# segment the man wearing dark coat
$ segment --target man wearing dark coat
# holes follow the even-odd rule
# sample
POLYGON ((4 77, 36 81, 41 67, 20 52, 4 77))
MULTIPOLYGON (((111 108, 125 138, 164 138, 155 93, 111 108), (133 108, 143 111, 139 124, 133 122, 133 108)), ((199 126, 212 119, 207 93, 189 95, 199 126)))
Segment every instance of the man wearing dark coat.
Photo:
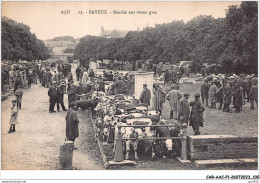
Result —
POLYGON ((79 77, 81 72, 80 66, 79 68, 78 66, 75 72, 76 72, 76 77, 77 81, 79 81, 79 77))
POLYGON ((6 72, 2 70, 1 75, 1 88, 3 92, 4 88, 4 84, 6 84, 8 79, 8 76, 6 72))
POLYGON ((252 82, 251 78, 247 78, 246 83, 246 87, 247 99, 248 103, 250 100, 250 96, 249 98, 252 84, 252 82))
POLYGON ((95 74, 92 68, 89 73, 89 77, 93 78, 94 76, 95 78, 95 74))
POLYGON ((52 82, 52 77, 53 77, 51 72, 49 70, 46 74, 46 87, 49 88, 51 86, 52 82))
POLYGON ((223 85, 219 85, 221 86, 219 87, 217 93, 218 99, 220 103, 218 110, 221 110, 222 109, 223 101, 223 85))
POLYGON ((78 136, 79 138, 79 134, 78 125, 79 121, 77 115, 77 111, 76 113, 77 106, 75 105, 71 105, 71 107, 67 113, 65 120, 66 118, 66 138, 74 143, 75 140, 78 136))
POLYGON ((258 98, 258 92, 257 81, 258 80, 254 81, 253 86, 252 85, 250 92, 250 96, 251 108, 253 111, 254 107, 254 103, 255 101, 258 106, 258 100, 257 102, 258 98))
POLYGON ((42 84, 41 82, 42 86, 44 86, 45 88, 46 82, 46 73, 47 72, 43 71, 42 78, 42 84))
POLYGON ((18 88, 18 86, 22 86, 22 82, 20 76, 19 76, 15 79, 14 86, 14 94, 18 88))
POLYGON ((140 99, 141 103, 144 103, 146 107, 150 106, 151 95, 151 91, 147 88, 147 84, 143 84, 143 90, 140 96, 140 99))
POLYGON ((194 135, 200 135, 199 126, 203 127, 203 112, 205 109, 203 105, 200 100, 200 94, 196 94, 194 95, 195 99, 194 101, 190 102, 190 106, 192 106, 190 118, 190 127, 191 125, 194 131, 194 135))
POLYGON ((243 91, 242 86, 241 88, 239 83, 236 83, 235 87, 234 85, 233 101, 235 109, 236 109, 235 112, 238 112, 236 113, 240 112, 241 107, 242 107, 243 91))
POLYGON ((79 86, 76 87, 77 92, 76 90, 77 100, 80 100, 81 99, 81 95, 85 93, 84 92, 85 89, 81 82, 79 82, 79 86))
POLYGON ((49 101, 50 105, 49 106, 49 113, 57 112, 53 110, 55 109, 54 108, 57 101, 57 95, 56 82, 54 81, 52 86, 50 87, 48 91, 49 101))
POLYGON ((63 111, 67 111, 67 110, 64 105, 64 95, 66 87, 63 86, 66 86, 66 82, 62 82, 58 85, 57 92, 57 110, 59 113, 60 109, 60 104, 63 111))
POLYGON ((164 77, 165 81, 164 79, 164 85, 167 84, 168 86, 169 80, 169 71, 167 70, 166 69, 164 77))
POLYGON ((67 76, 68 78, 68 82, 71 82, 73 80, 73 76, 71 72, 69 72, 67 76))
POLYGON ((228 112, 230 111, 230 107, 232 96, 232 90, 230 84, 230 82, 229 82, 225 84, 224 83, 223 92, 223 101, 224 105, 223 110, 224 112, 228 112))
POLYGON ((28 87, 29 88, 30 88, 33 81, 33 77, 32 73, 29 73, 27 77, 28 87))
POLYGON ((39 82, 42 83, 43 71, 44 70, 40 69, 39 68, 38 73, 39 82))
POLYGON ((100 75, 98 83, 98 90, 101 91, 105 92, 105 85, 102 77, 100 75))
POLYGON ((125 87, 124 88, 124 83, 121 79, 121 77, 118 77, 118 79, 115 84, 116 90, 116 94, 123 94, 124 89, 125 87))
POLYGON ((179 106, 180 104, 179 111, 179 116, 178 114, 179 121, 180 123, 184 123, 188 124, 190 115, 189 102, 188 103, 189 95, 190 94, 185 93, 184 95, 184 99, 181 100, 179 106))
POLYGON ((204 79, 204 82, 201 86, 201 94, 203 105, 204 103, 204 99, 206 99, 206 106, 208 106, 208 102, 209 94, 208 96, 209 86, 207 82, 207 79, 204 79))
POLYGON ((76 87, 73 83, 73 80, 72 80, 69 85, 68 88, 68 102, 69 106, 67 107, 71 108, 70 107, 71 102, 76 101, 76 95, 77 91, 76 87))

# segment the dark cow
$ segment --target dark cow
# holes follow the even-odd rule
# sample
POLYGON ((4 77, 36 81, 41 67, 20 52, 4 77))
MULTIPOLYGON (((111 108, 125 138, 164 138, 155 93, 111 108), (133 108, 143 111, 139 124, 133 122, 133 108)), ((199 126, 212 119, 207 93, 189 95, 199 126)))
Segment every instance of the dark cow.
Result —
POLYGON ((94 110, 99 102, 100 101, 96 98, 94 99, 84 100, 80 100, 76 101, 77 109, 80 108, 82 110, 90 110, 91 112, 92 117, 94 117, 94 110))

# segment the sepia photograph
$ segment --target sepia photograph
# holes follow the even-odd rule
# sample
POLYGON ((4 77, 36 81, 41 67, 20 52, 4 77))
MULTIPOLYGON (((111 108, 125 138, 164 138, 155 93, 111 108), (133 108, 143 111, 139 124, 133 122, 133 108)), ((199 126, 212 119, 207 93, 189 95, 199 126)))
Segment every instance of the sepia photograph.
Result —
POLYGON ((258 1, 154 1, 150 2, 126 1, 88 1, 1 1, 1 170, 71 170, 75 172, 79 170, 104 170, 165 170, 197 171, 202 172, 206 170, 243 170, 237 176, 229 174, 207 174, 200 179, 214 180, 223 175, 222 179, 244 179, 248 182, 259 180, 258 165, 258 1), (254 172, 255 174, 243 173, 243 171, 254 172))

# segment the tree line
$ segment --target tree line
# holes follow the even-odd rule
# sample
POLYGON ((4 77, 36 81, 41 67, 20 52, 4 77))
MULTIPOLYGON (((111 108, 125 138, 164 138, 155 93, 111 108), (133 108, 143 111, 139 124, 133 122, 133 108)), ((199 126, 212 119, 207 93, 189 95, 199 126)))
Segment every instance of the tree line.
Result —
POLYGON ((111 39, 107 39, 100 37, 90 36, 86 36, 81 39, 74 52, 74 58, 79 59, 82 64, 87 65, 91 59, 97 60, 110 59, 108 60, 131 61, 152 59, 153 63, 166 62, 177 63, 183 60, 192 60, 197 67, 201 67, 203 63, 214 64, 220 65, 222 72, 229 73, 257 73, 257 37, 258 29, 257 31, 258 7, 257 2, 252 2, 244 1, 238 6, 230 6, 226 12, 226 17, 216 19, 211 16, 206 16, 202 15, 192 19, 186 23, 182 21, 175 21, 165 24, 159 24, 152 28, 147 28, 142 31, 131 31, 123 38, 111 39))
POLYGON ((2 56, 2 60, 16 61, 21 60, 33 61, 38 60, 44 60, 49 58, 50 56, 49 52, 43 41, 37 39, 36 35, 31 33, 30 31, 30 27, 27 25, 21 23, 17 23, 17 22, 7 18, 8 17, 2 17, 1 29, 2 33, 1 35, 2 41, 1 46, 2 56))

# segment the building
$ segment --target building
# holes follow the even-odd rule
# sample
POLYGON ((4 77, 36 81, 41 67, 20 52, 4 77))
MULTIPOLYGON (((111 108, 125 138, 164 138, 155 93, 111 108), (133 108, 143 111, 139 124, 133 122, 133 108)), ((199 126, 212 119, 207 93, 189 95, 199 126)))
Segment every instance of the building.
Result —
POLYGON ((67 36, 63 36, 65 37, 59 37, 49 40, 45 40, 44 43, 46 47, 47 47, 49 51, 51 56, 50 59, 53 60, 60 60, 64 62, 62 63, 67 63, 72 62, 72 60, 74 53, 76 47, 79 42, 79 39, 74 39, 73 37, 67 36))
POLYGON ((110 30, 105 30, 103 26, 102 25, 100 33, 100 37, 111 39, 109 38, 122 38, 126 36, 128 32, 131 32, 128 30, 116 30, 118 29, 110 30))

